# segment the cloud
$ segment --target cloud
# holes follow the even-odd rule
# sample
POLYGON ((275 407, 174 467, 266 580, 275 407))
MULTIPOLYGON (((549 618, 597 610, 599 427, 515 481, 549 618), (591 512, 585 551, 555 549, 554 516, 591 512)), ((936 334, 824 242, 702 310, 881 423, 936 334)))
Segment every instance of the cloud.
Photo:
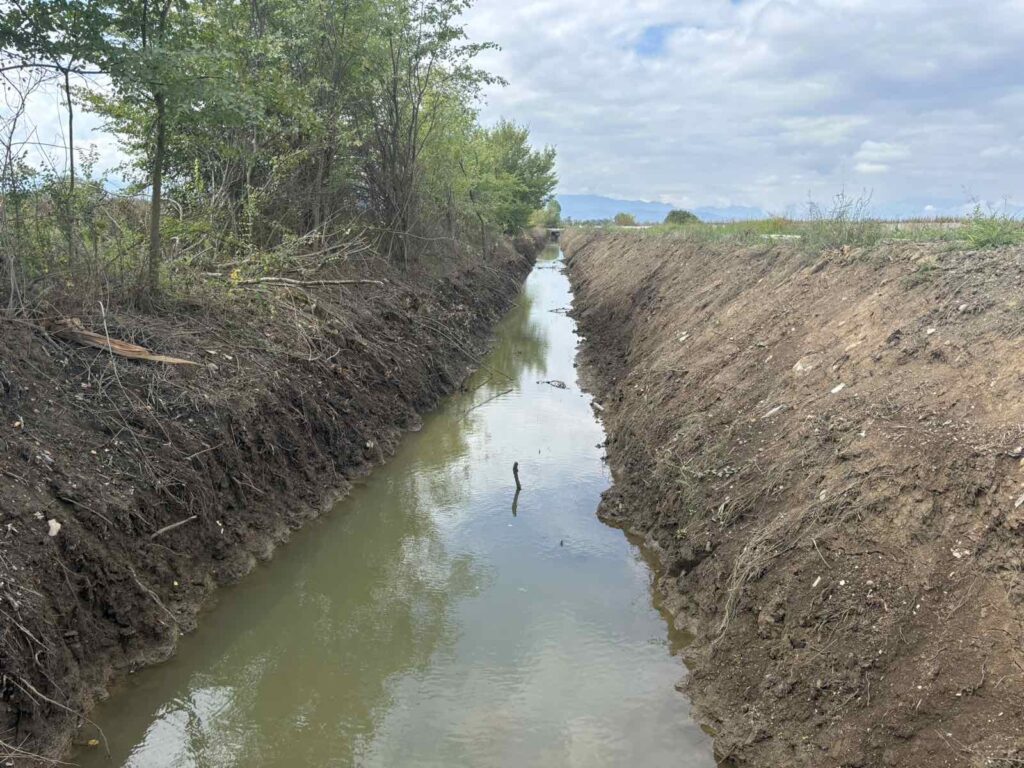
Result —
MULTIPOLYGON (((498 42, 504 49, 486 54, 480 63, 510 81, 509 87, 488 89, 481 117, 491 123, 504 115, 530 124, 536 141, 558 147, 561 191, 661 201, 683 206, 746 205, 777 211, 804 204, 809 197, 824 202, 842 188, 868 189, 879 206, 919 211, 933 202, 941 211, 971 198, 1024 202, 1024 82, 1019 73, 1019 53, 1024 47, 1024 0, 758 0, 637 0, 627 3, 598 3, 593 0, 479 0, 464 18, 471 38, 498 42)), ((29 139, 40 144, 63 145, 63 110, 54 91, 34 101, 29 139)), ((121 164, 125 158, 94 115, 76 114, 76 141, 80 147, 96 145, 101 172, 121 164)), ((66 162, 59 149, 34 149, 57 169, 66 162)))
POLYGON ((867 140, 862 143, 860 148, 854 156, 856 163, 854 168, 857 173, 864 174, 880 174, 889 172, 893 163, 909 157, 910 153, 906 146, 892 143, 867 140))
POLYGON ((788 143, 798 145, 809 145, 834 146, 842 144, 854 132, 870 122, 866 116, 819 116, 813 117, 801 116, 782 118, 779 123, 783 129, 779 136, 788 143))
POLYGON ((868 162, 862 161, 857 163, 854 167, 857 172, 863 174, 878 174, 887 173, 890 169, 889 165, 882 163, 868 162))
MULTIPOLYGON (((64 173, 68 166, 68 144, 67 107, 63 92, 52 79, 44 81, 33 88, 27 86, 35 79, 31 73, 10 73, 9 78, 19 86, 4 93, 5 101, 0 101, 0 110, 6 110, 6 115, 15 116, 14 105, 20 102, 20 91, 28 94, 24 114, 19 115, 14 127, 13 139, 17 150, 25 153, 25 160, 33 166, 56 174, 64 173)), ((74 105, 74 143, 77 169, 82 172, 84 163, 88 162, 95 177, 108 177, 116 181, 121 175, 115 170, 126 163, 128 159, 115 136, 103 128, 103 119, 85 110, 79 98, 74 105)), ((96 77, 80 77, 75 86, 88 86, 95 89, 106 87, 106 81, 96 77)))
POLYGON ((866 162, 888 162, 907 158, 910 154, 907 146, 891 143, 866 140, 862 144, 855 156, 855 159, 866 162))
POLYGON ((537 141, 557 145, 562 191, 670 201, 682 205, 752 205, 778 211, 811 198, 826 200, 839 189, 869 184, 876 202, 883 206, 913 199, 916 211, 932 200, 964 199, 965 191, 986 199, 1024 199, 1024 154, 1015 151, 1024 135, 1024 83, 1019 76, 1018 55, 1024 43, 1024 0, 985 0, 983 14, 975 4, 944 0, 713 0, 640 0, 632 3, 598 4, 588 0, 479 0, 465 18, 472 38, 497 41, 504 49, 488 55, 484 63, 514 84, 508 91, 489 90, 483 116, 488 122, 505 115, 530 124, 537 141))

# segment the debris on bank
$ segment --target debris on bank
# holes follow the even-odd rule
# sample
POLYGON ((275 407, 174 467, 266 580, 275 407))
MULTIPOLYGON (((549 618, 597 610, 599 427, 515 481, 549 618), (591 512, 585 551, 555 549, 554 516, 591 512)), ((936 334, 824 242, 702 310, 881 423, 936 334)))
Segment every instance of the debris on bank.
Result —
POLYGON ((114 677, 169 656, 180 634, 194 627, 199 609, 216 586, 239 579, 356 478, 389 455, 405 430, 417 427, 419 416, 456 388, 485 352, 493 324, 508 310, 543 241, 524 237, 516 245, 500 244, 487 256, 453 264, 443 275, 403 272, 378 262, 371 277, 314 282, 264 281, 243 291, 203 289, 159 316, 96 308, 95 314, 44 326, 0 318, 0 660, 0 759, 35 765, 28 754, 60 759, 81 723, 80 741, 99 737, 85 715, 114 677))

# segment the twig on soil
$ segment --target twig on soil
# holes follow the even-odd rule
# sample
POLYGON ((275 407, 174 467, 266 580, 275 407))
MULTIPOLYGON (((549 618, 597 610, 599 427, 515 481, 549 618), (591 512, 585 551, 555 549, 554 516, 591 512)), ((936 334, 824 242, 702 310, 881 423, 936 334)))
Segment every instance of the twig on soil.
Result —
POLYGON ((56 498, 61 501, 70 504, 75 507, 83 509, 95 515, 108 524, 108 525, 113 526, 112 521, 102 514, 82 503, 65 496, 58 495, 56 498))
POLYGON ((202 455, 217 449, 223 446, 223 442, 194 453, 188 456, 183 459, 185 461, 189 461, 202 455))
POLYGON ((7 679, 31 698, 33 694, 39 698, 77 717, 81 717, 86 722, 96 728, 100 735, 103 741, 105 750, 108 756, 110 755, 109 744, 104 732, 100 726, 83 714, 41 693, 27 681, 22 678, 8 675, 7 679))
POLYGON ((110 337, 106 327, 106 316, 104 310, 104 335, 85 330, 77 319, 64 322, 54 333, 58 336, 86 346, 97 348, 125 358, 177 365, 198 366, 197 362, 165 355, 156 354, 141 346, 110 337))
POLYGON ((177 618, 174 615, 162 602, 153 590, 145 585, 138 577, 134 569, 128 566, 128 569, 139 588, 149 596, 171 619, 174 625, 178 626, 177 618))
POLYGON ((818 555, 827 568, 832 568, 828 562, 824 557, 819 549, 815 538, 812 537, 811 540, 818 555))
POLYGON ((46 758, 41 755, 23 750, 16 746, 0 739, 0 759, 8 759, 12 760, 18 758, 23 760, 37 762, 42 764, 59 765, 75 765, 72 763, 58 760, 51 758, 46 758))
POLYGON ((174 530, 191 522, 198 519, 198 515, 192 515, 192 516, 163 527, 152 534, 149 539, 153 540, 164 534, 174 530))
POLYGON ((244 486, 249 488, 261 496, 264 496, 264 491, 261 490, 248 481, 243 481, 236 477, 232 477, 232 482, 233 481, 240 486, 244 486))
POLYGON ((0 469, 3 474, 15 480, 24 483, 28 482, 26 478, 15 474, 5 469, 0 469))
POLYGON ((52 649, 36 637, 23 625, 11 616, 6 611, 0 610, 0 615, 2 615, 8 619, 24 634, 43 649, 52 650, 52 649))
POLYGON ((252 285, 257 284, 280 285, 302 287, 329 286, 356 285, 377 285, 382 286, 386 284, 383 280, 371 279, 335 279, 313 280, 299 280, 281 277, 266 277, 252 280, 245 280, 239 281, 238 285, 252 285))
MULTIPOLYGON (((265 284, 270 286, 277 285, 300 287, 338 286, 349 285, 377 285, 382 286, 386 285, 386 281, 374 279, 335 279, 301 280, 283 277, 265 277, 240 280, 235 284, 244 286, 265 284)), ((204 277, 221 278, 226 277, 223 273, 203 273, 204 277)))

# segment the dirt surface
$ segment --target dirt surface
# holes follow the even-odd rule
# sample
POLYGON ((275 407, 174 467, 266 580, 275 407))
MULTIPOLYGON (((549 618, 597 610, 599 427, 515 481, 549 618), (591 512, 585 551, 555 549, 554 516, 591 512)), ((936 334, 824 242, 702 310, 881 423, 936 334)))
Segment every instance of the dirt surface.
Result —
POLYGON ((602 501, 602 517, 644 536, 665 565, 659 584, 678 623, 697 637, 686 654, 696 715, 715 732, 718 755, 742 766, 1024 766, 1024 400, 1020 396, 1024 342, 1024 250, 959 253, 939 245, 885 245, 866 252, 846 249, 812 256, 771 242, 755 248, 689 242, 681 236, 576 229, 563 235, 589 369, 609 435, 609 454, 617 484, 602 501))
MULTIPOLYGON (((385 279, 387 284, 314 287, 249 286, 175 302, 159 316, 109 312, 81 318, 84 328, 202 364, 183 366, 129 360, 61 340, 25 323, 0 320, 0 738, 4 765, 43 765, 28 754, 59 756, 90 705, 116 675, 169 656, 179 635, 194 626, 198 611, 215 586, 240 578, 289 534, 346 489, 349 480, 386 459, 404 430, 417 428, 420 414, 458 386, 485 348, 494 322, 510 307, 541 243, 540 238, 528 238, 442 276, 400 274, 381 265, 363 265, 359 275, 385 279)), ((77 739, 102 738, 86 724, 77 739)))

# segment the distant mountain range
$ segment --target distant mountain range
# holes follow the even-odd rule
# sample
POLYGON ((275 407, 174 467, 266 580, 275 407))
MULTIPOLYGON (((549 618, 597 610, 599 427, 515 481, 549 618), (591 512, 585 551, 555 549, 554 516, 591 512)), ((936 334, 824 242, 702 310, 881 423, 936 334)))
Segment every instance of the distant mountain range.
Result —
MULTIPOLYGON (((605 220, 611 219, 618 213, 628 213, 633 215, 639 223, 661 223, 674 206, 663 203, 634 200, 626 200, 596 195, 561 194, 556 197, 562 208, 562 217, 580 221, 605 220)), ((767 214, 759 208, 739 206, 727 207, 700 207, 689 210, 706 222, 721 221, 746 220, 766 218, 767 214)))

